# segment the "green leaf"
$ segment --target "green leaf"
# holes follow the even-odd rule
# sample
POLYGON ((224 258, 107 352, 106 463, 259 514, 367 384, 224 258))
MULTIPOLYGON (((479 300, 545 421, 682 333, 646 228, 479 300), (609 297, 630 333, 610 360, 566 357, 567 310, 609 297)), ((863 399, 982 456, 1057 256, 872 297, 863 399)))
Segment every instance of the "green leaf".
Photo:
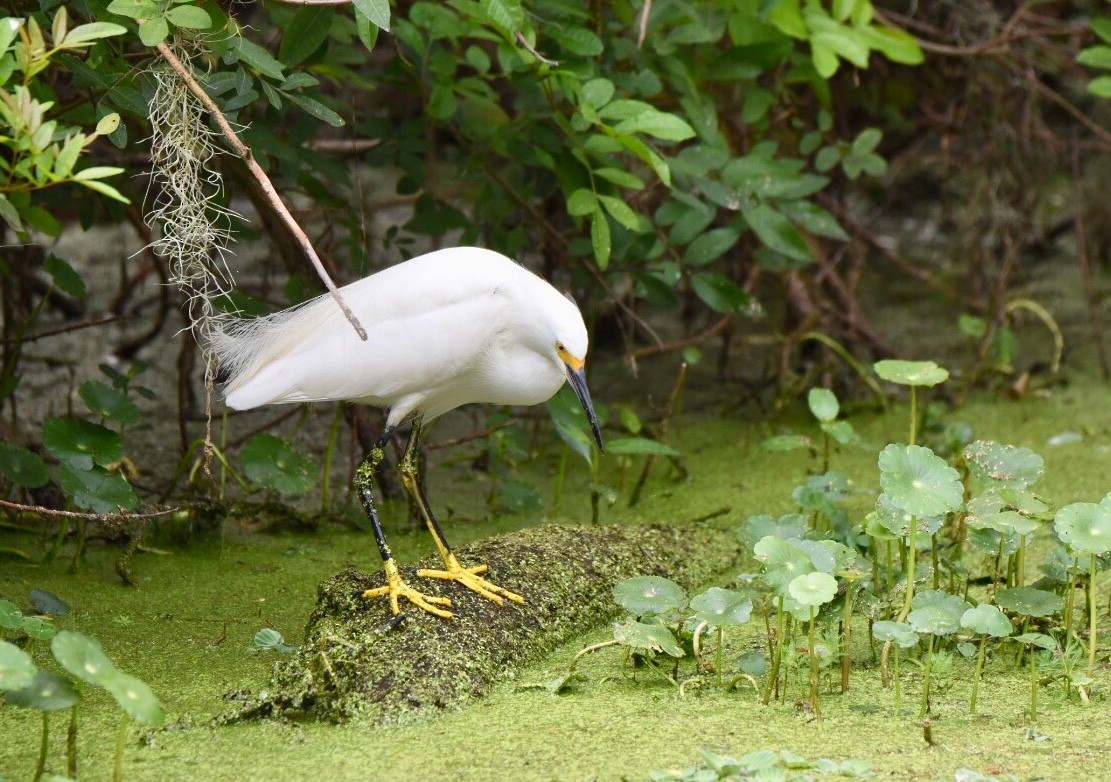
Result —
POLYGON ((237 36, 232 39, 231 49, 237 53, 241 60, 263 74, 277 80, 284 80, 285 77, 282 64, 278 61, 265 49, 247 38, 241 36, 237 36))
POLYGON ((1098 97, 1107 98, 1111 98, 1111 74, 1104 76, 1100 76, 1090 81, 1087 85, 1087 90, 1098 97))
POLYGON ((494 24, 502 28, 509 33, 515 33, 520 31, 524 24, 524 12, 519 0, 480 0, 480 6, 494 24))
POLYGON ((894 62, 910 65, 919 65, 925 61, 925 55, 917 40, 910 34, 903 30, 881 26, 870 26, 857 29, 857 34, 862 41, 894 62))
POLYGON ((668 457, 679 457, 681 452, 670 446, 651 439, 638 437, 631 437, 609 441, 606 445, 606 454, 629 455, 652 455, 668 457))
POLYGON ((174 26, 189 29, 208 29, 212 27, 212 20, 207 11, 194 5, 178 5, 169 9, 166 15, 167 20, 174 26))
POLYGON ((690 607, 698 620, 708 622, 715 627, 737 626, 742 625, 749 621, 753 608, 752 601, 744 595, 733 590, 712 587, 691 599, 690 607))
POLYGON ((565 384, 548 403, 548 409, 551 419, 555 425, 557 434, 571 450, 579 455, 589 465, 593 468, 594 452, 594 440, 588 431, 589 424, 581 405, 569 385, 565 384))
POLYGON ((549 28, 545 27, 545 32, 565 50, 572 54, 584 57, 592 57, 602 53, 604 47, 601 39, 592 31, 584 27, 566 27, 552 26, 549 28))
POLYGON ((619 223, 631 232, 641 232, 641 220, 639 215, 624 201, 613 196, 598 194, 597 197, 606 211, 619 223))
POLYGON ((116 667, 105 654, 99 641, 93 638, 76 632, 64 630, 57 633, 51 642, 51 650, 58 663, 68 672, 86 683, 101 686, 105 676, 117 672, 116 667))
POLYGON ((766 537, 773 537, 781 540, 800 539, 806 534, 809 528, 806 516, 796 513, 782 515, 777 519, 769 515, 762 514, 749 517, 737 531, 738 536, 742 542, 751 548, 766 537))
POLYGON ((961 626, 961 620, 967 610, 972 606, 957 595, 949 594, 942 590, 927 590, 916 594, 912 602, 913 609, 907 617, 907 621, 916 632, 937 635, 949 635, 958 631, 961 626))
POLYGON ((1013 627, 1010 621, 999 608, 985 603, 969 609, 962 615, 960 624, 962 628, 969 629, 978 634, 989 635, 996 637, 1007 637, 1013 632, 1013 627))
POLYGON ((91 41, 125 34, 128 30, 121 25, 108 22, 95 22, 80 25, 70 30, 64 38, 62 43, 67 47, 73 47, 87 44, 91 41))
POLYGON ((20 232, 23 230, 23 225, 18 211, 4 193, 0 193, 0 216, 13 231, 20 232))
POLYGON ((118 705, 133 719, 141 724, 154 727, 162 725, 165 720, 165 712, 158 699, 148 685, 136 677, 117 671, 113 671, 103 674, 99 683, 115 698, 118 705))
POLYGON ((1054 529, 1062 541, 1071 551, 1097 555, 1111 551, 1111 504, 1081 503, 1071 504, 1062 508, 1057 512, 1054 523, 1054 529))
POLYGON ((806 606, 817 607, 833 600, 837 592, 837 582, 833 576, 824 572, 813 572, 795 577, 788 585, 788 594, 796 601, 806 606))
POLYGON ((153 0, 113 0, 107 7, 108 12, 140 21, 156 19, 162 17, 162 8, 153 0))
POLYGON ((667 141, 682 141, 693 137, 696 133, 687 122, 675 115, 651 109, 619 122, 614 128, 616 132, 625 134, 642 133, 667 141))
POLYGON ((842 241, 846 241, 850 238, 833 215, 825 209, 810 201, 804 200, 784 200, 777 203, 778 208, 793 222, 810 233, 842 241))
POLYGON ((344 119, 337 113, 315 99, 302 93, 294 92, 287 92, 282 94, 314 117, 334 127, 342 127, 346 124, 344 119))
POLYGON ((1103 16, 1092 16, 1089 23, 1092 30, 1100 39, 1107 43, 1111 43, 1111 18, 1103 16))
POLYGON ((749 294, 737 286, 733 282, 723 275, 709 272, 698 272, 691 277, 691 286, 696 295, 708 306, 717 312, 727 314, 739 311, 749 306, 752 300, 749 294))
POLYGON ((792 434, 784 434, 771 437, 761 442, 761 449, 770 452, 784 452, 794 450, 802 450, 814 448, 814 441, 809 437, 804 435, 792 434))
POLYGON ((356 29, 358 37, 368 52, 374 51, 381 28, 377 25, 371 22, 369 18, 358 8, 356 3, 355 13, 356 29))
POLYGON ((138 31, 139 37, 143 44, 151 48, 155 47, 169 36, 169 26, 167 21, 164 17, 160 16, 152 19, 144 19, 139 21, 138 31))
POLYGON ((23 617, 22 613, 16 605, 9 600, 0 598, 0 629, 17 630, 21 629, 23 617))
POLYGON ((1035 483, 1044 471, 1044 461, 1041 456, 1028 448, 1003 444, 992 441, 977 440, 964 448, 964 458, 977 477, 989 479, 1011 488, 1024 489, 1035 483))
POLYGON ((1111 69, 1111 46, 1103 45, 1083 49, 1079 53, 1076 59, 1078 63, 1091 67, 1106 69, 1111 69))
POLYGON ((685 264, 697 266, 711 263, 738 243, 741 232, 736 226, 727 226, 706 231, 693 240, 684 251, 683 260, 685 264))
POLYGON ((303 494, 315 486, 319 478, 319 469, 311 457, 281 438, 270 434, 258 434, 246 442, 239 455, 247 477, 265 488, 271 489, 287 495, 303 494))
POLYGON ((600 269, 604 270, 608 267, 612 250, 612 243, 611 230, 607 218, 599 207, 593 212, 591 223, 591 241, 595 259, 600 269))
POLYGON ((935 386, 948 379, 949 372, 932 361, 881 360, 873 364, 873 368, 882 379, 902 385, 919 386, 935 386))
POLYGON ((622 187, 637 190, 645 188, 645 181, 638 176, 622 169, 607 167, 597 168, 592 170, 592 174, 597 177, 614 183, 622 187))
POLYGON ((120 174, 124 172, 124 168, 109 166, 93 166, 84 169, 76 173, 72 178, 76 181, 80 181, 100 179, 120 174))
POLYGON ((687 593, 672 580, 657 576, 641 576, 618 581, 613 590, 614 600, 633 616, 659 615, 678 610, 687 604, 687 593))
POLYGON ((263 628, 256 633, 253 639, 252 651, 274 651, 281 654, 287 654, 296 651, 297 647, 286 644, 282 635, 277 631, 271 628, 263 628))
POLYGON ((79 694, 73 682, 67 678, 52 671, 38 671, 26 687, 7 693, 6 700, 11 704, 44 712, 55 711, 72 707, 79 701, 79 694))
POLYGON ((286 67, 297 65, 317 51, 327 38, 334 16, 334 8, 325 6, 306 5, 301 7, 284 27, 278 58, 286 67))
POLYGON ((821 422, 827 422, 835 420, 840 412, 839 402, 835 394, 831 390, 823 388, 811 388, 808 394, 808 406, 812 414, 821 422))
POLYGON ((93 413, 102 418, 115 421, 124 424, 133 424, 141 420, 141 414, 134 402, 125 394, 114 388, 98 381, 87 381, 79 387, 79 395, 93 413))
POLYGON ((52 639, 56 634, 56 628, 44 617, 23 617, 21 624, 21 628, 23 632, 33 639, 46 641, 52 639))
POLYGON ((891 641, 897 644, 902 648, 910 648, 918 644, 919 636, 910 625, 886 620, 877 622, 872 625, 872 632, 875 639, 880 642, 885 642, 891 641))
POLYGON ((994 601, 1002 608, 1017 614, 1033 617, 1045 617, 1056 613, 1064 608, 1064 598, 1053 593, 1031 587, 1018 587, 998 590, 994 601))
POLYGON ((59 469, 58 476, 61 487, 71 497, 77 506, 96 513, 107 514, 117 513, 123 510, 134 510, 140 502, 133 489, 121 475, 107 472, 98 465, 89 470, 76 469, 70 464, 63 464, 59 469))
POLYGON ((0 640, 0 690, 5 691, 21 690, 31 685, 37 671, 32 659, 26 652, 13 644, 0 640))
POLYGON ((37 454, 7 441, 0 441, 0 470, 7 479, 16 485, 25 488, 37 488, 46 484, 50 479, 50 470, 44 461, 37 454))
POLYGON ((958 472, 929 449, 921 446, 889 444, 879 455, 880 483, 885 493, 895 506, 917 517, 933 517, 956 511, 963 504, 963 486, 958 472))
POLYGON ((608 79, 602 78, 593 78, 582 85, 582 97, 596 109, 600 109, 606 105, 613 97, 615 93, 615 86, 613 82, 608 79))
POLYGON ((130 200, 121 193, 114 187, 99 180, 92 179, 88 180, 80 180, 79 183, 84 186, 121 203, 130 204, 130 200))
POLYGON ((769 248, 801 263, 811 263, 814 259, 813 251, 808 242, 786 216, 766 203, 761 202, 753 204, 742 204, 741 211, 746 221, 760 240, 769 248))
POLYGON ((644 649, 666 654, 672 657, 679 658, 684 656, 683 648, 679 645, 671 631, 663 625, 644 623, 629 619, 622 623, 617 623, 614 627, 614 639, 622 645, 637 649, 644 649))
POLYGON ((352 0, 357 10, 362 14, 374 25, 382 31, 389 32, 390 26, 390 9, 389 0, 352 0))
POLYGON ((570 216, 584 216, 595 212, 598 208, 598 200, 594 193, 590 189, 584 188, 579 188, 571 193, 567 200, 567 211, 570 216))
POLYGON ((44 445, 55 457, 78 470, 88 470, 95 464, 108 465, 118 461, 123 455, 123 442, 118 434, 98 424, 79 419, 56 417, 46 421, 42 427, 44 445))
POLYGON ((783 540, 769 535, 761 539, 753 548, 754 556, 764 565, 762 575, 766 583, 780 595, 786 596, 790 583, 798 576, 815 571, 812 559, 807 552, 790 540, 783 540))

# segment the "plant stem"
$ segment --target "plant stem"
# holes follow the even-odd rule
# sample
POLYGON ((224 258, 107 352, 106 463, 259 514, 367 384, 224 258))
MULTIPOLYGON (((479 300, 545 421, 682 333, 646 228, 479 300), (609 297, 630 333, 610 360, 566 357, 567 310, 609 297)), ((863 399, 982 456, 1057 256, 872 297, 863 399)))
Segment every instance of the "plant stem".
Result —
POLYGON ((122 782, 123 776, 123 757, 126 740, 126 730, 128 723, 128 717, 125 712, 121 717, 117 733, 116 748, 113 769, 113 774, 112 778, 113 782, 122 782))
POLYGON ((1090 568, 1089 581, 1087 593, 1089 606, 1088 606, 1090 630, 1088 664, 1087 676, 1092 677, 1094 672, 1098 642, 1098 637, 1096 599, 1097 558, 1094 554, 1090 554, 1090 568))
POLYGON ((815 629, 815 607, 811 604, 810 609, 808 644, 808 650, 810 661, 810 702, 818 720, 821 721, 821 713, 819 699, 819 686, 820 674, 817 657, 815 651, 816 634, 815 629))
POLYGON ((977 662, 973 682, 972 693, 970 699, 970 714, 974 715, 976 711, 979 684, 983 668, 986 639, 986 634, 982 634, 977 657, 977 662))
POLYGON ((1031 690, 1030 717, 1033 722, 1037 719, 1037 683, 1038 685, 1037 674, 1036 651, 1032 645, 1029 651, 1031 675, 1031 690))
POLYGON ((923 719, 927 716, 929 705, 929 698, 931 678, 932 662, 932 655, 935 635, 931 634, 928 644, 927 659, 924 677, 924 681, 921 706, 919 717, 923 719))
POLYGON ((900 671, 901 649, 900 645, 895 647, 895 662, 894 667, 895 685, 895 712, 897 717, 901 715, 901 690, 900 671))
POLYGON ((850 644, 851 640, 852 600, 852 582, 850 582, 845 595, 842 634, 841 685, 842 694, 849 690, 849 682, 851 663, 850 644))
POLYGON ((775 639, 775 647, 772 653, 772 667, 763 699, 763 705, 769 705, 773 689, 777 684, 781 661, 784 627, 784 598, 781 594, 778 599, 777 612, 777 633, 775 639))
POLYGON ((717 675, 717 683, 719 687, 723 685, 722 667, 723 650, 722 652, 724 628, 719 626, 717 629, 717 644, 716 659, 715 663, 717 675))
MULTIPOLYGON (((910 523, 908 554, 906 558, 906 595, 903 607, 895 622, 903 622, 911 611, 914 594, 914 587, 917 546, 917 530, 918 522, 916 517, 912 515, 910 523)), ((884 687, 889 685, 888 662, 893 641, 887 641, 884 645, 881 657, 881 677, 884 687)))
POLYGON ((49 735, 49 712, 44 711, 41 716, 42 722, 40 749, 35 771, 33 778, 33 782, 39 782, 44 772, 47 754, 49 735))

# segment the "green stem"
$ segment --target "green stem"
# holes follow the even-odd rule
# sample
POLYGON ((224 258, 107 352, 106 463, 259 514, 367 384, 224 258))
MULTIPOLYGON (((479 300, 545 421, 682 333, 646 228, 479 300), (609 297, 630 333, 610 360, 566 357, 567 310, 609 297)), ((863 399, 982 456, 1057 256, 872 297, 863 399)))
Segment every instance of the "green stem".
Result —
POLYGON ((927 659, 925 671, 922 698, 919 717, 923 719, 927 716, 929 705, 929 699, 931 678, 932 662, 932 655, 934 644, 934 635, 931 634, 928 644, 927 659))
POLYGON ((720 688, 723 683, 722 671, 723 659, 723 652, 722 648, 723 644, 723 637, 724 631, 723 627, 717 627, 717 647, 715 664, 717 673, 717 682, 720 688))
POLYGON ((1037 719, 1037 685, 1038 683, 1037 674, 1036 651, 1032 645, 1029 651, 1031 675, 1031 692, 1030 713, 1032 722, 1037 719))
POLYGON ((128 723, 128 715, 125 713, 121 715, 119 726, 117 733, 116 748, 113 769, 113 774, 112 778, 113 782, 122 782, 123 776, 123 757, 126 740, 126 731, 128 723))
POLYGON ((903 622, 911 611, 914 594, 915 574, 917 554, 917 531, 918 523, 916 517, 911 516, 910 524, 908 552, 906 563, 906 595, 903 608, 896 621, 903 622))
POLYGON ((1092 677, 1094 672, 1098 642, 1096 598, 1097 559, 1095 555, 1089 555, 1090 563, 1089 583, 1087 592, 1090 632, 1087 676, 1092 677))
POLYGON ((818 661, 815 651, 816 636, 815 627, 815 607, 811 604, 810 609, 808 644, 808 650, 810 661, 810 699, 811 705, 818 720, 821 721, 821 715, 819 699, 819 685, 820 675, 818 661))
POLYGON ((44 772, 47 754, 49 737, 49 712, 44 711, 41 716, 42 722, 42 727, 39 756, 33 778, 33 782, 39 782, 44 772))
POLYGON ((974 715, 976 712, 979 686, 983 667, 987 634, 982 634, 977 657, 977 662, 973 682, 973 686, 970 701, 970 714, 974 715))
POLYGON ((772 667, 763 698, 763 705, 770 704, 771 695, 777 683, 781 661, 784 627, 784 598, 781 594, 778 599, 777 612, 777 631, 774 650, 772 652, 772 667))

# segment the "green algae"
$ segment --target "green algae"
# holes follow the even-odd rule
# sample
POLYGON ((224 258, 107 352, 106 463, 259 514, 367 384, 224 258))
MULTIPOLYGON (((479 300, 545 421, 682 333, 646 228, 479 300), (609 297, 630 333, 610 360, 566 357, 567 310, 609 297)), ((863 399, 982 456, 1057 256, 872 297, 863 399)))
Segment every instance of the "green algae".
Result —
MULTIPOLYGON (((547 525, 493 538, 456 550, 462 562, 487 563, 501 586, 528 596, 525 605, 498 605, 453 582, 419 581, 421 590, 452 599, 453 620, 446 620, 407 606, 406 621, 394 628, 386 599, 367 601, 361 594, 385 581, 380 574, 372 578, 351 567, 320 584, 317 606, 309 620, 304 642, 291 660, 278 666, 265 700, 253 699, 232 718, 307 715, 332 720, 356 717, 394 723, 416 709, 452 707, 488 691, 492 684, 516 668, 538 659, 565 641, 589 631, 618 612, 611 593, 618 580, 642 574, 665 576, 689 585, 699 584, 735 562, 740 550, 734 535, 708 527, 571 527, 547 525)), ((440 562, 431 557, 417 566, 435 568, 440 562)))
MULTIPOLYGON (((628 678, 617 653, 586 656, 576 667, 588 680, 566 696, 516 686, 546 681, 564 671, 583 645, 606 639, 604 628, 570 640, 551 654, 511 672, 462 709, 414 711, 412 721, 382 726, 363 718, 346 722, 261 720, 217 727, 212 719, 230 710, 225 695, 268 688, 276 657, 248 652, 255 631, 273 626, 294 644, 313 609, 316 585, 353 563, 371 571, 376 556, 370 536, 329 529, 313 534, 238 534, 233 527, 222 545, 203 542, 165 556, 138 554, 132 564, 138 588, 123 588, 113 570, 116 552, 93 545, 84 571, 70 576, 63 561, 47 566, 0 563, 0 595, 25 603, 29 588, 46 588, 68 601, 75 611, 58 625, 99 637, 107 653, 152 686, 170 712, 170 726, 157 732, 131 731, 123 776, 128 780, 238 780, 263 776, 275 780, 489 780, 644 780, 651 769, 690 765, 703 747, 736 755, 765 747, 819 757, 871 760, 882 779, 947 780, 962 766, 997 775, 1012 773, 1026 779, 1104 779, 1111 726, 1104 718, 1110 681, 1106 669, 1098 670, 1092 705, 1067 697, 1058 685, 1042 688, 1035 734, 1027 734, 1028 679, 1005 653, 988 660, 976 718, 967 715, 973 665, 957 659, 949 671, 934 671, 934 748, 924 743, 920 720, 893 715, 893 692, 881 688, 861 632, 855 635, 852 687, 847 695, 833 694, 823 680, 822 724, 794 705, 805 694, 805 678, 792 677, 786 702, 763 708, 750 688, 727 693, 707 683, 683 691, 651 677, 628 678)), ((674 432, 688 460, 690 482, 677 483, 660 471, 633 512, 614 506, 602 514, 607 522, 688 520, 732 505, 723 525, 738 524, 747 514, 791 511, 790 491, 813 464, 802 454, 763 454, 755 446, 774 428, 687 417, 674 432)), ((975 400, 950 415, 974 424, 977 436, 1030 447, 1045 456, 1047 468, 1038 488, 1057 505, 1100 499, 1111 486, 1106 464, 1111 446, 1106 385, 1088 381, 1022 401, 975 400), (1082 441, 1049 448, 1046 439, 1067 429, 1082 433, 1082 441)), ((481 516, 481 494, 465 470, 448 473, 436 466, 437 494, 453 498, 458 514, 446 529, 453 543, 545 522, 542 518, 517 516, 477 524, 458 521, 481 516), (469 487, 478 500, 469 507, 457 500, 457 486, 469 487)), ((117 711, 107 697, 93 692, 81 709, 79 742, 81 780, 109 780, 117 711)), ((39 724, 32 713, 0 704, 0 777, 28 779, 35 762, 39 724)), ((834 455, 834 468, 850 474, 864 491, 851 502, 854 514, 870 505, 878 483, 874 453, 852 449, 834 455)), ((852 424, 877 446, 904 437, 905 408, 887 414, 853 413, 852 424)), ((569 477, 561 518, 589 518, 585 471, 569 477)), ((427 535, 392 534, 391 541, 400 561, 411 562, 432 551, 427 535)), ((762 645, 759 627, 728 637, 726 660, 762 645)), ((921 675, 904 664, 904 690, 909 702, 921 689, 921 675)), ((52 725, 51 747, 65 746, 65 725, 52 725)), ((549 480, 539 466, 529 479, 543 488, 549 480)), ((61 770, 65 760, 51 755, 51 768, 61 770)), ((18 546, 35 551, 36 540, 18 546)))

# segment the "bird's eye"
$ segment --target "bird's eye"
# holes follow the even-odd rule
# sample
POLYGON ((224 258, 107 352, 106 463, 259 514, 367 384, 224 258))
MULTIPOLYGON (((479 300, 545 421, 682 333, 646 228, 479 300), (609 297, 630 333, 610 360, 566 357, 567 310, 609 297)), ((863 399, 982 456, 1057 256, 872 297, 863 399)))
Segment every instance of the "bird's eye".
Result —
POLYGON ((564 351, 566 350, 563 344, 564 343, 559 342, 558 344, 557 342, 557 351, 564 351))

